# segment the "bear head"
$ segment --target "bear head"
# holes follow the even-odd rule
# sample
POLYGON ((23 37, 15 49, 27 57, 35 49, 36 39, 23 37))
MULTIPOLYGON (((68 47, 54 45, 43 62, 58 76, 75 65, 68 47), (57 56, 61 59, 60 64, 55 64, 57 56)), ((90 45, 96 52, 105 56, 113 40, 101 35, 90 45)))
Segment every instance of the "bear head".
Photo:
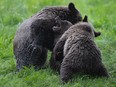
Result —
POLYGON ((60 11, 58 16, 62 19, 60 20, 65 20, 69 21, 73 24, 77 23, 78 22, 82 21, 82 16, 80 12, 79 13, 79 9, 78 11, 75 6, 72 2, 70 3, 69 4, 67 9, 67 7, 63 9, 63 8, 58 9, 60 10, 60 11))
POLYGON ((52 28, 54 32, 54 39, 55 37, 54 42, 54 46, 56 43, 62 35, 67 29, 73 25, 72 23, 66 20, 61 20, 59 16, 55 18, 55 20, 56 22, 54 27, 52 28))

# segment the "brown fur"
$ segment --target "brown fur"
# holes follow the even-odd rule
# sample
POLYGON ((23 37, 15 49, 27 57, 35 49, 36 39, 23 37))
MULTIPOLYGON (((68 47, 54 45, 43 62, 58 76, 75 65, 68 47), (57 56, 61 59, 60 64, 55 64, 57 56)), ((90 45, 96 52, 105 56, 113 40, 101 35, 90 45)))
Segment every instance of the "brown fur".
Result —
POLYGON ((15 36, 13 45, 14 49, 14 54, 16 58, 16 65, 18 70, 22 69, 25 66, 35 66, 35 68, 41 68, 44 64, 46 60, 47 54, 47 49, 51 50, 52 51, 56 42, 53 40, 57 38, 54 38, 54 31, 52 29, 55 24, 55 19, 58 15, 61 19, 62 20, 67 20, 74 24, 77 22, 81 21, 82 19, 80 12, 76 9, 73 3, 69 3, 68 7, 49 7, 45 8, 39 12, 23 22, 20 26, 15 36))
POLYGON ((63 49, 63 60, 61 64, 60 71, 60 75, 62 82, 67 82, 71 79, 73 74, 82 72, 80 73, 88 74, 93 76, 102 77, 108 77, 108 73, 106 69, 102 63, 101 54, 100 50, 99 49, 96 45, 94 41, 95 34, 96 34, 92 25, 84 21, 85 22, 81 22, 72 26, 64 33, 55 46, 53 54, 53 56, 57 61, 59 57, 56 56, 58 56, 58 53, 62 52, 63 49))

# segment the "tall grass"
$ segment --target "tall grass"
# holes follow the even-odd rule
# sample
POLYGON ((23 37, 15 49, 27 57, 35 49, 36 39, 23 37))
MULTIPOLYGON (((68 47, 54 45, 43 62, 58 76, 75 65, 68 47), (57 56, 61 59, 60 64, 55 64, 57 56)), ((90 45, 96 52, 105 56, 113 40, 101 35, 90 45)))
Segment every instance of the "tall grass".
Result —
MULTIPOLYGON (((116 10, 115 0, 0 0, 0 87, 63 87, 112 87, 116 87, 116 13, 115 8, 116 10), (13 53, 13 44, 12 42, 16 31, 19 26, 24 20, 28 18, 32 15, 39 11, 43 8, 47 6, 67 6, 69 2, 74 2, 76 6, 80 11, 83 15, 81 16, 88 15, 89 19, 89 21, 93 24, 96 29, 96 31, 100 31, 102 34, 101 36, 95 39, 95 41, 99 47, 101 49, 103 62, 108 70, 109 74, 110 74, 110 78, 106 79, 107 78, 90 78, 87 76, 76 75, 73 79, 73 82, 70 82, 64 85, 61 85, 59 77, 59 76, 60 75, 53 71, 48 67, 46 68, 48 69, 44 69, 37 71, 36 72, 33 68, 29 69, 27 68, 16 74, 15 71, 16 70, 15 59, 13 53)), ((48 57, 50 57, 50 53, 49 52, 48 57)))

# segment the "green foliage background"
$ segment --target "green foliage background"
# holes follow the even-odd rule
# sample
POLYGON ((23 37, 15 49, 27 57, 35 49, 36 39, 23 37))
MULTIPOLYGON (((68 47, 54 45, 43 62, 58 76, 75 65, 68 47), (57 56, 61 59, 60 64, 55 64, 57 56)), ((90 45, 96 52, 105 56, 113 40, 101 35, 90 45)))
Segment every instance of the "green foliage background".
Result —
MULTIPOLYGON (((116 0, 0 0, 0 87, 116 87, 116 4, 116 0), (102 34, 101 36, 95 39, 95 41, 99 47, 101 49, 103 62, 108 70, 109 74, 110 74, 110 78, 106 79, 107 78, 90 78, 86 76, 84 76, 78 75, 74 76, 72 84, 71 82, 67 83, 69 84, 61 85, 59 75, 55 72, 51 70, 48 66, 47 69, 43 69, 35 72, 33 68, 29 69, 27 68, 16 74, 15 73, 16 68, 15 67, 15 59, 13 53, 13 39, 17 29, 21 23, 32 15, 39 11, 43 8, 47 6, 67 6, 69 2, 73 2, 80 11, 83 15, 81 16, 88 15, 89 19, 89 21, 93 24, 96 29, 96 31, 100 31, 102 34)), ((47 65, 48 65, 48 60, 47 62, 46 66, 47 65)), ((50 57, 50 55, 47 56, 50 57)))

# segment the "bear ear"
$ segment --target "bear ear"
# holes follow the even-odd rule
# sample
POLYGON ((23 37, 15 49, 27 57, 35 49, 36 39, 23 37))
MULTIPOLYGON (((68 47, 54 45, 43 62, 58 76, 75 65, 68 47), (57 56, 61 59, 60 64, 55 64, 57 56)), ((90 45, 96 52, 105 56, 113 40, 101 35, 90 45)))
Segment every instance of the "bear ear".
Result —
POLYGON ((71 1, 68 6, 69 10, 74 11, 76 10, 75 6, 71 1))
POLYGON ((101 32, 95 32, 94 30, 94 36, 97 37, 101 35, 101 32))
POLYGON ((88 22, 88 16, 85 15, 84 20, 83 18, 83 22, 88 22))

